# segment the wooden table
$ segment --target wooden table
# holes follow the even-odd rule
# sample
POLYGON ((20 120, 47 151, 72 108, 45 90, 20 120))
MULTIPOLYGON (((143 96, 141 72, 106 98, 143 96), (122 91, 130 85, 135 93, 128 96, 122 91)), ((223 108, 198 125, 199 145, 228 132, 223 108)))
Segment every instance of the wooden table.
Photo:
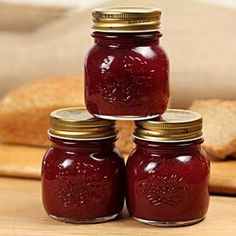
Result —
POLYGON ((40 181, 36 180, 31 180, 11 178, 1 178, 0 179, 0 236, 21 235, 21 236, 34 235, 40 236, 81 235, 97 235, 101 236, 124 235, 129 236, 133 235, 142 236, 157 235, 164 236, 168 235, 195 236, 193 235, 202 236, 214 236, 218 235, 223 236, 236 236, 236 198, 231 197, 211 196, 211 202, 209 212, 207 218, 200 223, 192 226, 175 228, 160 228, 139 223, 129 218, 127 212, 124 210, 122 217, 118 220, 100 224, 84 225, 76 225, 63 223, 52 220, 47 216, 42 207, 40 192, 40 181))

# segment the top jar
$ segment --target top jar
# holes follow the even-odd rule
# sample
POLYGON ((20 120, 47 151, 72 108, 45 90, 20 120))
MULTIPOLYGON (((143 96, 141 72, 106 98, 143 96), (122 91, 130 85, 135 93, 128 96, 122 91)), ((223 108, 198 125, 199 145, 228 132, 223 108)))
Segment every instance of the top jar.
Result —
POLYGON ((160 18, 161 12, 159 9, 147 8, 136 8, 128 7, 122 8, 116 7, 114 8, 97 9, 93 11, 93 31, 92 36, 95 40, 95 44, 88 53, 85 60, 85 98, 86 106, 89 112, 98 117, 106 119, 114 119, 143 120, 152 118, 164 113, 167 107, 169 95, 169 66, 168 59, 164 51, 159 45, 159 38, 163 35, 159 32, 160 26, 160 18))

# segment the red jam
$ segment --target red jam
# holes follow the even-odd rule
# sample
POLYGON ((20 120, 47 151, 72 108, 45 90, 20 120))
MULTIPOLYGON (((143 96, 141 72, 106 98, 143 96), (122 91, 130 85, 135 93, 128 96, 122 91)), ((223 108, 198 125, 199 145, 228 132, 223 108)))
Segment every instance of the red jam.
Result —
POLYGON ((209 162, 200 146, 201 140, 183 143, 169 144, 143 141, 135 139, 136 147, 129 158, 127 164, 127 206, 131 216, 146 221, 160 222, 158 224, 168 225, 181 223, 182 222, 193 223, 202 219, 205 217, 209 203, 208 183, 209 173, 209 162))
POLYGON ((163 50, 159 45, 159 37, 162 35, 158 32, 146 33, 121 34, 117 33, 106 33, 94 32, 95 44, 86 57, 85 66, 85 92, 86 106, 89 112, 98 116, 133 117, 149 117, 161 114, 166 110, 169 96, 168 65, 168 60, 163 50))
POLYGON ((98 117, 108 119, 133 119, 137 120, 146 119, 160 115, 166 110, 169 96, 169 66, 168 59, 164 51, 159 45, 159 39, 162 35, 159 31, 160 17, 160 11, 146 9, 112 8, 107 10, 99 10, 94 12, 94 31, 92 34, 95 40, 95 44, 88 53, 85 60, 85 100, 88 111, 98 117), (101 21, 103 28, 101 30, 101 21))
POLYGON ((43 160, 42 177, 43 204, 48 214, 54 218, 72 222, 93 222, 104 221, 106 218, 116 216, 120 213, 123 207, 124 195, 124 175, 125 169, 124 162, 120 153, 114 145, 114 139, 99 141, 69 141, 51 138, 52 146, 47 152, 43 160))

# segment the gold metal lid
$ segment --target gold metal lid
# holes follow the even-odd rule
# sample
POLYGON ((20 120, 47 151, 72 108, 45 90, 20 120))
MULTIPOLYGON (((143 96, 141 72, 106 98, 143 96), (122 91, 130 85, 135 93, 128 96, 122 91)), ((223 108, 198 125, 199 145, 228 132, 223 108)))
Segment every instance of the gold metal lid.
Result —
POLYGON ((134 32, 153 31, 157 31, 160 27, 161 10, 157 8, 133 7, 111 7, 109 8, 104 8, 94 9, 92 13, 93 25, 92 29, 97 31, 114 32, 134 32))
POLYGON ((50 115, 51 127, 48 132, 50 136, 58 138, 74 140, 93 140, 104 139, 112 137, 116 137, 117 131, 115 127, 115 122, 96 118, 89 113, 85 108, 73 107, 75 108, 69 108, 61 109, 53 111, 50 115))
POLYGON ((136 124, 136 128, 134 134, 134 138, 141 139, 146 141, 163 142, 177 142, 197 140, 203 138, 202 127, 202 118, 200 114, 196 112, 188 110, 174 109, 168 109, 161 117, 154 120, 144 121, 139 121, 135 122, 136 124))

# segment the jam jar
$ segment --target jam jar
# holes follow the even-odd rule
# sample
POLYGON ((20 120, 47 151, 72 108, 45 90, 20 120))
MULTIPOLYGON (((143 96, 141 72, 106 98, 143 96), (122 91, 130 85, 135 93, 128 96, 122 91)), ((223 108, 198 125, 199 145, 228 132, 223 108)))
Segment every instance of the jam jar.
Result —
POLYGON ((84 109, 80 108, 68 108, 57 110, 51 113, 51 127, 49 130, 49 135, 52 145, 45 154, 42 166, 42 198, 44 207, 47 213, 53 218, 62 221, 74 223, 96 223, 111 220, 117 217, 123 208, 125 187, 125 167, 123 157, 115 144, 117 133, 114 122, 95 118, 84 109))
POLYGON ((192 111, 174 109, 170 109, 159 118, 148 121, 140 121, 136 122, 136 128, 134 134, 134 140, 136 147, 131 154, 127 162, 127 207, 130 214, 136 220, 149 224, 159 226, 178 226, 194 224, 204 219, 208 209, 209 201, 208 183, 209 175, 209 162, 205 153, 201 147, 203 141, 202 130, 202 119, 200 114, 192 111))
POLYGON ((86 56, 85 61, 85 98, 86 106, 89 112, 97 117, 107 119, 122 120, 144 120, 156 117, 163 113, 167 108, 169 96, 169 64, 168 59, 164 51, 159 45, 159 40, 162 35, 160 32, 160 18, 161 12, 159 9, 147 8, 136 8, 128 7, 122 8, 117 7, 111 8, 97 9, 93 11, 93 31, 92 36, 94 39, 95 43, 86 56))

